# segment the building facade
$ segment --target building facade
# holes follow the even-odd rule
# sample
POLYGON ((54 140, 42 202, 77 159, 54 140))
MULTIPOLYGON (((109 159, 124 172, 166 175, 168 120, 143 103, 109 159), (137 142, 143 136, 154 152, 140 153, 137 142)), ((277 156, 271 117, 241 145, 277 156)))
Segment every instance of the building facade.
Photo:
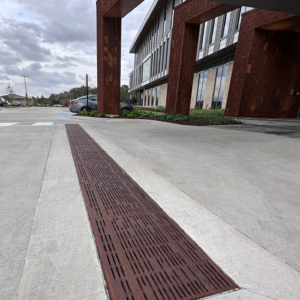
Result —
MULTIPOLYGON (((238 40, 241 21, 243 13, 253 8, 241 7, 216 18, 210 20, 200 25, 194 74, 190 108, 202 108, 206 109, 213 108, 226 108, 228 94, 233 67, 236 45, 238 40)), ((142 99, 143 106, 166 106, 168 77, 173 23, 174 17, 174 8, 185 1, 179 0, 169 0, 167 1, 155 1, 149 11, 131 47, 130 52, 134 54, 134 69, 129 76, 129 80, 130 92, 137 92, 139 97, 142 99), (156 18, 152 25, 145 28, 145 26, 152 18, 156 18)))

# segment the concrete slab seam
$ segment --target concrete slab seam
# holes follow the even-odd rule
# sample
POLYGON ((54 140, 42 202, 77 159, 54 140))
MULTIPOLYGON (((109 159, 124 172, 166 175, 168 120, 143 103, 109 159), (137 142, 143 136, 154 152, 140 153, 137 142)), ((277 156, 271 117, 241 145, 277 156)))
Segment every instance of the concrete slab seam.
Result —
POLYGON ((49 157, 50 152, 52 143, 53 137, 55 130, 55 125, 53 128, 52 134, 51 141, 48 152, 47 158, 47 162, 44 169, 43 176, 40 188, 39 195, 36 206, 35 214, 34 217, 30 231, 30 233, 28 243, 27 245, 25 258, 23 268, 22 273, 18 287, 17 292, 16 299, 18 299, 19 289, 22 281, 24 270, 26 263, 26 259, 31 238, 31 234, 34 224, 38 208, 38 205, 41 194, 43 184, 43 180, 45 175, 48 163, 49 157))

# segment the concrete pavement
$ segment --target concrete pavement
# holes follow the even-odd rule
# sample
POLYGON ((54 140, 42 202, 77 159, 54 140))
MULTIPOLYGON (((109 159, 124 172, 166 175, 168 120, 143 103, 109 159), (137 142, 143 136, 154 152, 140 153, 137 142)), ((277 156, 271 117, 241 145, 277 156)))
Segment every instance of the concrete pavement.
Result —
MULTIPOLYGON (((200 127, 184 126, 144 120, 126 120, 92 119, 76 117, 60 119, 58 108, 12 108, 0 111, 0 123, 20 123, 0 128, 0 148, 6 153, 0 157, 1 172, 0 176, 1 208, 0 230, 1 236, 0 263, 6 267, 0 269, 0 298, 11 299, 44 299, 106 299, 105 288, 74 167, 63 123, 79 123, 121 166, 207 253, 215 262, 241 286, 242 290, 212 297, 216 299, 297 299, 300 291, 300 257, 298 249, 300 245, 299 154, 299 139, 273 133, 265 134, 262 128, 258 132, 237 126, 218 126, 200 127), (36 122, 54 122, 52 126, 30 126, 36 122), (15 160, 8 160, 13 153, 15 160), (83 243, 76 248, 79 239, 83 243)), ((296 134, 298 121, 294 121, 296 134)))

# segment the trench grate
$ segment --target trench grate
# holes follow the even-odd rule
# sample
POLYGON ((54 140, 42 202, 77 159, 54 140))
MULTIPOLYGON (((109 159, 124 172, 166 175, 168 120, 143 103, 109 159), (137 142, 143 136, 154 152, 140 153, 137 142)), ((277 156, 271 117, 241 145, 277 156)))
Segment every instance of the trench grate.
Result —
POLYGON ((209 258, 184 232, 128 175, 79 125, 66 125, 67 132, 74 160, 93 230, 101 263, 111 299, 118 300, 159 300, 196 299, 231 290, 239 287, 213 263, 209 258))

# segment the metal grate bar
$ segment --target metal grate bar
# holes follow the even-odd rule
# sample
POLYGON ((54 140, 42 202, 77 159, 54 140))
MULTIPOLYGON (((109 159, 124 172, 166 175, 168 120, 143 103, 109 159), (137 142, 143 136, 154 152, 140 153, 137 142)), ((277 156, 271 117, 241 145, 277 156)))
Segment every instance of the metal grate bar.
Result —
POLYGON ((153 300, 196 299, 238 288, 236 284, 213 263, 209 258, 184 232, 130 177, 79 125, 66 125, 67 132, 76 168, 96 240, 98 251, 111 299, 118 300, 153 300))

